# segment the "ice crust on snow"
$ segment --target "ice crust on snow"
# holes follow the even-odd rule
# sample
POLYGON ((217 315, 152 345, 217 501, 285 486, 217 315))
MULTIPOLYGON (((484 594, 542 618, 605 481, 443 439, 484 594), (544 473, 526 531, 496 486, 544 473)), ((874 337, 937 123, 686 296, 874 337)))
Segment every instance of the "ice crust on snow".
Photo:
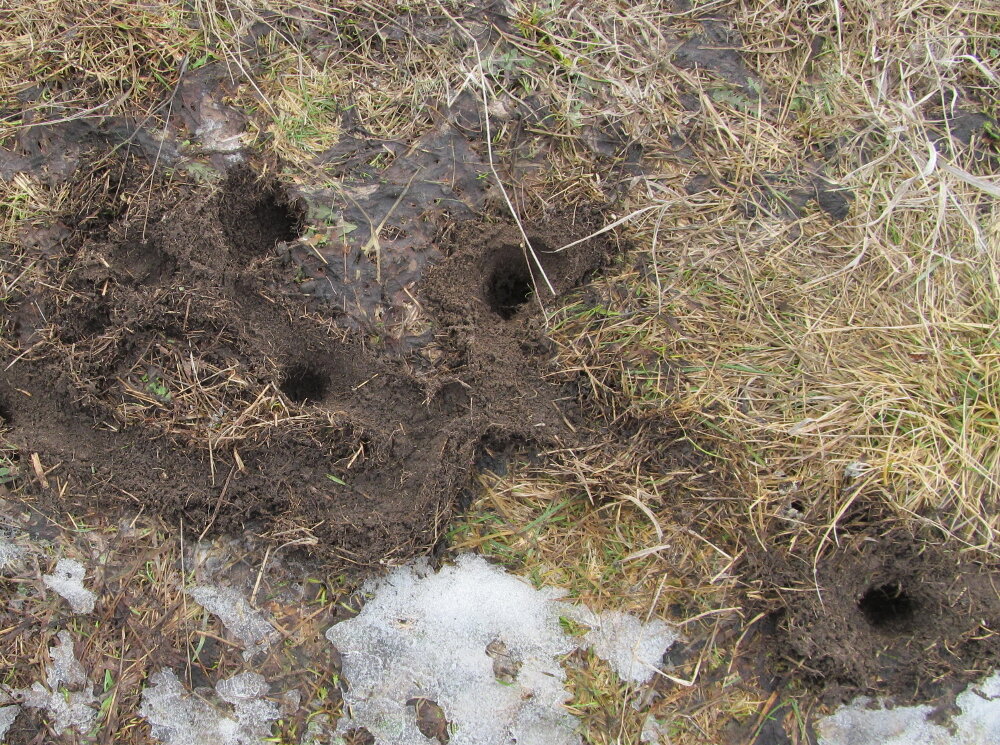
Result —
POLYGON ((93 611, 97 595, 84 587, 82 582, 85 574, 85 567, 74 559, 59 559, 52 574, 43 575, 42 579, 44 584, 68 601, 74 613, 85 614, 93 611))
POLYGON ((231 705, 231 712, 223 712, 221 706, 214 706, 203 698, 186 690, 173 671, 166 669, 153 674, 149 679, 150 684, 143 692, 139 713, 150 722, 153 737, 169 745, 257 745, 270 735, 271 723, 280 717, 277 704, 263 698, 269 692, 269 686, 261 675, 253 672, 245 672, 218 682, 215 688, 219 698, 231 705))
POLYGON ((436 701, 451 724, 450 745, 577 745, 576 721, 563 706, 568 697, 560 658, 577 648, 582 640, 567 637, 559 621, 562 615, 594 625, 595 638, 626 673, 644 679, 675 637, 622 621, 616 613, 603 619, 584 609, 558 601, 565 593, 551 588, 537 589, 477 556, 466 555, 434 574, 424 562, 397 569, 382 580, 369 583, 364 590, 373 594, 358 616, 330 627, 326 636, 341 652, 348 689, 345 698, 347 716, 342 717, 336 730, 340 733, 365 726, 380 745, 423 745, 430 742, 418 729, 414 709, 406 704, 415 697, 436 701), (500 646, 505 649, 504 656, 521 663, 514 680, 507 685, 496 679, 494 660, 486 649, 500 646), (625 646, 637 646, 640 662, 625 659, 625 646), (615 632, 624 634, 615 645, 611 637, 615 632), (656 638, 664 645, 654 650, 656 638))
POLYGON ((84 734, 90 729, 97 714, 93 706, 96 702, 92 686, 83 667, 74 655, 73 640, 69 632, 64 630, 57 634, 58 644, 51 647, 49 653, 52 662, 46 672, 46 685, 36 681, 30 688, 16 691, 25 707, 47 710, 54 730, 59 734, 72 727, 84 734))
POLYGON ((254 609, 239 591, 233 588, 209 585, 198 585, 189 590, 190 596, 199 604, 211 613, 219 617, 226 629, 244 645, 243 659, 248 660, 259 652, 266 651, 273 643, 278 635, 275 629, 266 619, 262 613, 254 609))
POLYGON ((934 708, 924 705, 888 709, 878 705, 873 709, 871 699, 862 697, 817 722, 816 726, 820 745, 954 745, 1000 745, 1000 671, 980 683, 971 685, 955 699, 961 714, 953 717, 948 728, 928 719, 934 708))

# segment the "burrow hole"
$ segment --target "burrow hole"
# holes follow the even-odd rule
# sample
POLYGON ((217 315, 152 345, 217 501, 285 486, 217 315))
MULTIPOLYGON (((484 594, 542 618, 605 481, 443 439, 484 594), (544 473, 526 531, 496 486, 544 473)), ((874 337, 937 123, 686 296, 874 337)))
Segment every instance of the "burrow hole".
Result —
POLYGON ((12 414, 10 409, 3 400, 0 400, 0 427, 9 427, 13 424, 14 420, 13 414, 12 414))
POLYGON ((915 616, 916 604, 912 597, 907 593, 900 582, 894 581, 888 583, 872 586, 861 596, 858 606, 868 623, 877 630, 902 631, 909 627, 915 616))
POLYGON ((277 182, 259 183, 257 177, 248 168, 238 168, 231 171, 219 204, 219 218, 227 237, 233 246, 244 255, 259 256, 272 251, 279 242, 295 240, 304 230, 305 210, 300 202, 289 199, 277 182))
POLYGON ((487 300, 491 310, 506 320, 512 318, 519 309, 532 298, 534 289, 531 272, 520 248, 511 247, 501 253, 501 257, 496 263, 488 279, 487 290, 487 300))
POLYGON ((281 391, 292 401, 296 403, 317 402, 323 399, 329 387, 329 379, 325 373, 313 367, 306 365, 295 365, 285 371, 280 386, 281 391))
POLYGON ((257 201, 252 204, 251 209, 255 220, 251 224, 259 230, 260 237, 258 250, 262 252, 273 248, 278 242, 295 240, 301 233, 302 216, 301 212, 285 201, 279 199, 279 192, 275 189, 269 189, 263 193, 257 201))

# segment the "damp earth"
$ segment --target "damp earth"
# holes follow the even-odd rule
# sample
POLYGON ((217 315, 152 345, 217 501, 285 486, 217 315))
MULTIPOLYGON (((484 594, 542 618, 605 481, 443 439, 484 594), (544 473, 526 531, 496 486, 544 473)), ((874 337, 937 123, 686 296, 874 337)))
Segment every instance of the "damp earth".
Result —
MULTIPOLYGON (((438 543, 479 458, 490 449, 550 446, 574 435, 567 423, 578 417, 571 395, 544 377, 549 355, 539 321, 541 304, 580 285, 615 256, 618 244, 606 237, 588 240, 562 253, 552 250, 590 233, 601 218, 596 210, 574 220, 555 213, 523 234, 508 220, 490 215, 441 230, 420 277, 406 288, 418 333, 400 340, 375 323, 359 324, 334 301, 319 302, 293 274, 292 246, 305 230, 306 206, 279 182, 242 165, 213 188, 153 189, 149 204, 96 204, 73 221, 64 239, 18 257, 34 269, 7 303, 7 330, 17 346, 4 356, 0 378, 0 423, 17 452, 16 482, 41 505, 56 510, 151 510, 197 534, 225 531, 285 532, 334 565, 361 567, 404 560, 438 543)), ((123 162, 113 168, 122 188, 142 181, 139 163, 123 162)), ((368 300, 398 311, 382 295, 368 300)))

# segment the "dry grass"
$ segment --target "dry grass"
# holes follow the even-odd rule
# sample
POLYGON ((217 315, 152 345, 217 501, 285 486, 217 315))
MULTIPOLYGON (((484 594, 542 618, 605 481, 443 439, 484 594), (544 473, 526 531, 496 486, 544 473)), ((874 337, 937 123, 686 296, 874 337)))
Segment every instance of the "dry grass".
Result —
MULTIPOLYGON (((621 231, 636 247, 626 262, 548 315, 559 353, 555 377, 582 382, 586 404, 608 422, 610 434, 589 450, 551 454, 552 465, 483 480, 483 495, 452 533, 452 547, 489 553, 538 582, 562 586, 594 606, 621 608, 683 622, 688 636, 708 642, 670 673, 697 685, 661 680, 651 704, 679 742, 714 742, 731 722, 750 729, 775 703, 737 673, 744 624, 735 568, 744 552, 767 540, 813 562, 836 544, 839 522, 855 506, 919 523, 966 548, 996 557, 1000 485, 1000 275, 1000 213, 996 205, 1000 134, 992 124, 963 141, 963 110, 1000 116, 1000 15, 987 0, 841 2, 834 4, 724 2, 670 12, 657 2, 515 3, 510 23, 498 24, 475 51, 454 24, 483 31, 484 17, 450 3, 345 3, 333 11, 310 3, 196 3, 192 11, 122 2, 87 7, 64 0, 44 0, 0 12, 10 32, 0 44, 0 98, 41 89, 31 105, 42 118, 155 110, 175 84, 183 65, 219 58, 240 85, 234 100, 251 114, 250 134, 258 146, 281 159, 287 177, 304 182, 336 181, 317 158, 345 134, 345 111, 362 135, 412 143, 463 94, 486 95, 494 118, 494 162, 521 213, 624 196, 615 215, 636 214, 621 231), (681 64, 678 53, 714 17, 738 30, 749 83, 728 72, 681 64), (852 197, 847 216, 836 220, 804 197, 820 175, 852 197), (268 27, 252 51, 240 42, 244 32, 263 18, 268 27), (643 146, 643 172, 624 165, 632 141, 643 146)), ((635 742, 643 719, 626 703, 632 695, 599 662, 581 658, 573 666, 574 705, 590 742, 635 742)), ((64 193, 23 175, 3 184, 0 241, 17 245, 25 225, 63 211, 64 193)), ((237 384, 216 387, 177 353, 161 365, 190 400, 199 428, 237 384)), ((0 257, 0 301, 17 291, 17 276, 32 269, 14 253, 0 257)), ((140 378, 126 382, 139 416, 165 404, 140 378)), ((282 403, 268 399, 253 420, 268 427, 282 403)))
MULTIPOLYGON (((570 165, 552 157, 537 202, 554 192, 570 197, 607 186, 584 145, 592 127, 611 119, 651 156, 650 175, 631 179, 631 197, 619 214, 643 211, 626 231, 639 248, 630 265, 596 283, 584 300, 552 313, 551 333, 561 346, 559 370, 585 378, 592 401, 611 421, 666 412, 703 451, 723 456, 740 498, 696 490, 661 490, 656 500, 638 479, 652 446, 643 436, 527 482, 501 481, 479 505, 490 514, 498 500, 531 493, 538 512, 575 487, 577 501, 602 491, 606 522, 598 529, 582 521, 554 526, 551 554, 522 548, 528 567, 574 567, 563 583, 574 588, 589 573, 580 544, 616 545, 622 525, 645 525, 646 533, 625 552, 660 543, 653 518, 679 556, 656 552, 645 571, 672 576, 692 571, 703 607, 724 608, 727 593, 707 583, 714 571, 692 548, 710 541, 723 556, 737 557, 752 544, 782 545, 813 563, 836 544, 838 523, 854 504, 891 519, 916 520, 962 545, 996 556, 1000 404, 997 326, 1000 216, 994 207, 996 131, 982 129, 968 145, 949 133, 955 92, 975 111, 998 112, 998 15, 985 3, 846 5, 809 11, 797 3, 728 5, 668 16, 652 2, 622 12, 603 3, 535 16, 517 48, 529 58, 524 86, 548 92, 563 115, 550 118, 570 165), (754 85, 743 87, 710 70, 679 69, 665 61, 698 26, 697 16, 730 15, 741 32, 754 85), (853 196, 849 215, 837 222, 811 202, 793 208, 791 192, 818 172, 853 196), (704 176, 711 188, 691 194, 685 186, 704 176)), ((717 700, 711 723, 683 720, 684 741, 713 741, 726 718, 758 714, 725 697, 717 700)), ((623 594, 604 600, 633 608, 657 595, 614 581, 623 594)), ((476 546, 502 557, 512 552, 485 532, 476 546)), ((735 657, 731 638, 711 653, 735 657)), ((512 536, 527 519, 507 519, 512 536)), ((728 688, 706 680, 704 690, 728 688)))
POLYGON ((97 4, 70 0, 44 0, 40 2, 9 2, 0 12, 0 23, 5 31, 0 46, 0 99, 11 101, 18 97, 23 105, 3 122, 0 135, 7 134, 19 125, 124 113, 146 113, 176 81, 181 64, 201 38, 179 7, 171 4, 118 1, 97 4))
POLYGON ((662 173, 635 181, 630 209, 651 207, 629 233, 648 254, 643 268, 606 281, 601 305, 556 326, 567 368, 584 366, 612 379, 598 383, 623 393, 626 405, 658 406, 674 376, 651 375, 643 360, 667 360, 683 380, 672 405, 678 416, 699 419, 725 441, 745 444, 749 461, 760 465, 761 499, 752 499, 754 524, 764 533, 779 494, 801 493, 830 519, 844 507, 837 499, 847 466, 862 474, 850 497, 884 500, 906 514, 930 515, 946 533, 985 550, 993 550, 997 488, 997 217, 988 159, 997 146, 990 132, 980 133, 972 147, 946 135, 941 113, 958 89, 981 110, 996 111, 996 14, 983 3, 947 4, 947 11, 930 3, 911 16, 886 3, 874 14, 868 4, 809 15, 797 4, 731 8, 764 96, 751 106, 750 93, 710 72, 677 70, 661 62, 665 50, 677 47, 687 21, 653 24, 651 4, 621 16, 600 5, 539 21, 547 29, 529 74, 539 71, 543 52, 560 63, 537 87, 558 85, 560 70, 580 71, 614 58, 618 84, 588 98, 565 84, 559 101, 578 101, 578 121, 595 121, 609 110, 655 155, 662 154, 662 173), (854 197, 848 218, 834 222, 811 202, 791 215, 785 192, 819 171, 854 197), (694 155, 669 155, 677 129, 681 130, 694 155), (712 188, 690 195, 684 188, 691 178, 707 175, 712 188), (696 115, 679 107, 681 95, 695 96, 702 107, 696 115), (824 46, 815 56, 807 42, 819 38, 824 46), (614 42, 600 31, 616 28, 614 42))

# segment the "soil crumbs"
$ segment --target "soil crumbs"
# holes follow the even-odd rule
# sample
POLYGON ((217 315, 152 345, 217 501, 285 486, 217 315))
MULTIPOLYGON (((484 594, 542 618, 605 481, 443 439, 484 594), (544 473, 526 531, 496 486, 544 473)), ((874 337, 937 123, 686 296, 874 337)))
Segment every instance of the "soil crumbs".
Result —
POLYGON ((242 530, 252 525, 263 534, 286 533, 334 564, 362 566, 401 562, 437 543, 482 447, 515 442, 549 446, 569 434, 573 411, 560 387, 544 380, 548 356, 534 287, 561 293, 579 284, 611 257, 614 242, 595 238, 560 253, 551 250, 590 233, 589 222, 555 216, 527 233, 536 254, 530 257, 518 228, 503 221, 477 221, 456 228, 434 246, 438 262, 410 292, 427 334, 402 340, 340 324, 337 305, 316 306, 289 274, 288 243, 301 235, 305 210, 277 183, 240 166, 207 198, 199 189, 179 198, 157 188, 145 209, 120 202, 146 176, 136 164, 119 168, 117 205, 90 204, 59 243, 23 248, 12 269, 23 277, 6 303, 8 346, 0 363, 0 416, 17 451, 8 454, 17 482, 55 513, 94 507, 154 511, 197 532, 242 530))
POLYGON ((995 565, 973 561, 968 555, 945 548, 934 536, 896 525, 890 516, 883 516, 866 526, 848 524, 837 540, 818 556, 803 556, 776 541, 765 551, 759 547, 749 552, 742 573, 748 584, 766 588, 767 604, 753 601, 756 591, 750 591, 751 607, 760 611, 761 622, 747 635, 761 643, 748 645, 758 650, 761 687, 776 690, 792 679, 809 686, 823 703, 834 706, 852 701, 859 694, 878 696, 890 706, 930 703, 944 723, 954 710, 955 697, 966 685, 990 677, 1000 656, 1000 642, 994 630, 1000 625, 1000 595, 997 590, 995 565))

